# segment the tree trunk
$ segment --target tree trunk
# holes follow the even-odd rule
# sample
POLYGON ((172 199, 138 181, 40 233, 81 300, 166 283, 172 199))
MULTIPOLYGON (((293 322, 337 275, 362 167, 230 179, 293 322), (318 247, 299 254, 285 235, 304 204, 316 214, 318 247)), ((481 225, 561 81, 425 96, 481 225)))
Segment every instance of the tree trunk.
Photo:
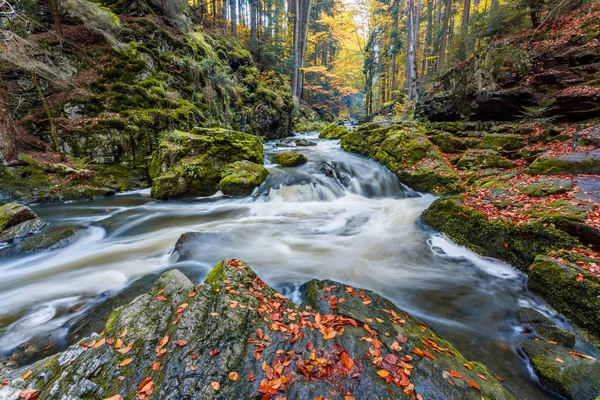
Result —
POLYGON ((14 157, 16 150, 16 132, 14 124, 7 106, 7 94, 2 77, 0 75, 0 164, 5 164, 3 163, 9 161, 14 157))
POLYGON ((256 5, 257 0, 250 0, 250 46, 252 50, 257 51, 257 25, 256 27, 257 19, 257 3, 256 5))
POLYGON ((452 4, 452 0, 446 0, 445 11, 444 9, 443 25, 440 43, 440 46, 438 62, 438 70, 441 71, 445 68, 445 59, 447 42, 450 11, 452 4))
POLYGON ((464 6, 462 22, 461 27, 461 32, 462 40, 460 48, 460 53, 461 59, 466 58, 468 51, 468 46, 467 48, 469 26, 470 16, 470 10, 471 0, 464 0, 464 6))
POLYGON ((231 30, 231 32, 234 37, 238 36, 237 35, 237 0, 229 0, 231 1, 230 6, 231 30))
POLYGON ((62 24, 61 21, 59 7, 59 0, 49 0, 49 3, 56 33, 59 39, 60 45, 62 48, 63 44, 62 24))

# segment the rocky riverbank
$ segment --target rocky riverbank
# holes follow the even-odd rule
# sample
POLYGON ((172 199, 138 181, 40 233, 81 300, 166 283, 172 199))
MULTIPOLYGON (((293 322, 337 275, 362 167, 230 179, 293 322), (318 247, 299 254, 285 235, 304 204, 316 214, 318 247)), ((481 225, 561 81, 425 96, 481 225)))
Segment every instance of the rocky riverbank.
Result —
POLYGON ((266 285, 244 262, 230 260, 217 265, 202 284, 197 286, 177 270, 171 270, 160 277, 152 289, 129 304, 113 311, 103 331, 81 341, 64 352, 17 370, 0 373, 0 399, 67 397, 76 399, 95 398, 146 398, 151 395, 163 399, 191 397, 220 398, 262 397, 314 398, 321 396, 329 398, 414 398, 509 399, 514 397, 502 386, 502 379, 481 364, 468 361, 446 341, 418 321, 375 293, 330 281, 310 281, 302 287, 303 303, 299 306, 266 285))
MULTIPOLYGON (((508 262, 528 275, 528 287, 585 332, 597 343, 600 330, 600 196, 600 151, 598 143, 599 126, 594 126, 579 131, 571 127, 541 129, 535 124, 451 123, 365 124, 341 138, 343 149, 369 156, 379 161, 395 173, 402 182, 415 189, 449 195, 435 201, 422 215, 422 220, 446 235, 455 242, 481 254, 508 262)), ((561 365, 562 358, 536 352, 532 344, 524 344, 523 348, 543 382, 569 373, 570 365, 561 365)), ((590 388, 591 392, 580 395, 566 388, 571 383, 548 385, 568 398, 596 398, 599 388, 590 388)), ((584 366, 597 375, 600 365, 594 359, 584 366)), ((588 376, 583 371, 580 380, 588 376)))

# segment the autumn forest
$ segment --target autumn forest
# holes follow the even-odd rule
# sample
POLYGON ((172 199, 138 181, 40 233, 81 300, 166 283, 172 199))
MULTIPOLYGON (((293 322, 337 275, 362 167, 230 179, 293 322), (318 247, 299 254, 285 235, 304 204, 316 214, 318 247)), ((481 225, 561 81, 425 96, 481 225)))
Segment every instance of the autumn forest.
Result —
POLYGON ((0 0, 0 400, 344 399, 600 400, 600 0, 0 0))

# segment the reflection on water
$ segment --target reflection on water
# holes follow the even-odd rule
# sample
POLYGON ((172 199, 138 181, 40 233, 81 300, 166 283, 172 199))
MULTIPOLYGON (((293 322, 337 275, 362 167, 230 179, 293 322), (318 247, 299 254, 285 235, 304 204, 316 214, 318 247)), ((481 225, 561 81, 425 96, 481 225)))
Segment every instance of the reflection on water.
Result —
POLYGON ((72 317, 71 308, 83 309, 104 291, 117 291, 140 277, 159 272, 177 260, 177 255, 169 256, 177 240, 185 232, 200 232, 181 249, 181 265, 198 277, 205 275, 212 265, 224 258, 238 258, 250 263, 265 281, 297 300, 297 287, 311 278, 332 279, 374 290, 392 300, 400 307, 426 322, 455 344, 468 357, 486 363, 530 398, 551 398, 536 386, 514 349, 517 335, 512 324, 518 307, 525 305, 543 307, 525 291, 525 277, 505 264, 479 257, 418 225, 419 214, 436 198, 430 195, 419 195, 402 186, 390 172, 371 160, 343 152, 336 141, 321 141, 309 135, 319 145, 295 149, 308 157, 309 163, 295 168, 281 168, 270 163, 269 154, 290 149, 270 143, 265 146, 270 177, 253 196, 245 198, 210 198, 163 202, 151 200, 148 190, 96 201, 35 207, 35 211, 54 229, 71 225, 78 228, 79 241, 66 249, 0 263, 3 278, 0 284, 0 351, 6 351, 38 334, 55 330, 72 317))

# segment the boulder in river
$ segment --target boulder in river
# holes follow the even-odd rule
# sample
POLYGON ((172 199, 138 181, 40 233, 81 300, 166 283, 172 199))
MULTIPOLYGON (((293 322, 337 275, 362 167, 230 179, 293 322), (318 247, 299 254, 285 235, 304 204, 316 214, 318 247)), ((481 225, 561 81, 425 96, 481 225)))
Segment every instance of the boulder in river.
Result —
POLYGON ((284 152, 282 153, 278 153, 273 156, 273 161, 280 165, 284 167, 292 167, 296 166, 301 165, 307 162, 308 160, 305 155, 295 152, 284 152))
POLYGON ((8 241, 18 237, 26 236, 37 231, 43 227, 45 223, 39 219, 35 213, 27 206, 15 203, 8 203, 0 207, 0 242, 4 241, 8 241))
POLYGON ((519 342, 520 351, 529 359, 536 374, 544 387, 570 400, 587 399, 596 399, 600 394, 600 362, 593 357, 574 350, 575 338, 573 333, 560 329, 555 323, 535 310, 528 308, 521 308, 518 313, 518 322, 525 326, 522 338, 519 342))
POLYGON ((113 311, 102 334, 95 334, 63 352, 24 368, 0 374, 0 399, 15 399, 31 393, 41 398, 98 399, 114 396, 146 398, 152 394, 161 399, 202 398, 226 399, 251 397, 272 398, 283 396, 300 399, 322 396, 333 398, 398 398, 513 399, 497 377, 481 364, 468 361, 446 341, 438 336, 425 325, 395 307, 392 303, 372 292, 329 281, 311 281, 303 286, 304 303, 298 306, 268 286, 245 264, 235 259, 219 264, 211 271, 203 284, 196 286, 178 270, 171 270, 161 276, 149 293, 139 296, 129 304, 113 311))
POLYGON ((1 249, 0 250, 0 258, 9 257, 13 257, 27 254, 31 254, 43 251, 56 250, 67 246, 75 240, 76 236, 75 230, 71 229, 60 230, 28 237, 27 237, 16 243, 1 249))
POLYGON ((222 168, 221 173, 223 177, 219 183, 219 188, 224 194, 234 196, 243 196, 252 194, 255 188, 259 186, 266 178, 268 174, 268 170, 261 164, 257 164, 246 160, 241 161, 237 161, 222 168))
MULTIPOLYGON (((175 198, 185 196, 206 196, 214 194, 219 188, 222 179, 229 175, 227 171, 235 172, 235 167, 231 170, 231 164, 240 161, 247 161, 258 164, 263 164, 263 150, 261 138, 240 132, 216 128, 195 128, 189 132, 175 131, 167 133, 153 155, 149 167, 150 175, 153 179, 152 190, 152 196, 161 199, 175 198)), ((260 184, 258 177, 266 177, 263 171, 257 174, 245 174, 246 178, 240 178, 237 185, 232 184, 237 180, 232 178, 224 182, 223 186, 229 189, 228 183, 232 183, 231 189, 237 192, 241 189, 239 183, 243 183, 251 175, 252 185, 260 184)), ((243 169, 248 171, 247 164, 243 169)), ((242 186, 248 187, 245 182, 242 186)))
POLYGON ((342 136, 348 133, 348 129, 343 125, 339 125, 336 123, 331 123, 320 132, 319 138, 324 139, 338 139, 342 136))
POLYGON ((440 194, 454 193, 462 191, 461 181, 456 172, 445 162, 440 151, 425 135, 421 127, 414 124, 389 124, 369 123, 358 127, 342 137, 341 145, 344 150, 368 156, 380 162, 396 175, 401 182, 418 191, 425 191, 440 194))

